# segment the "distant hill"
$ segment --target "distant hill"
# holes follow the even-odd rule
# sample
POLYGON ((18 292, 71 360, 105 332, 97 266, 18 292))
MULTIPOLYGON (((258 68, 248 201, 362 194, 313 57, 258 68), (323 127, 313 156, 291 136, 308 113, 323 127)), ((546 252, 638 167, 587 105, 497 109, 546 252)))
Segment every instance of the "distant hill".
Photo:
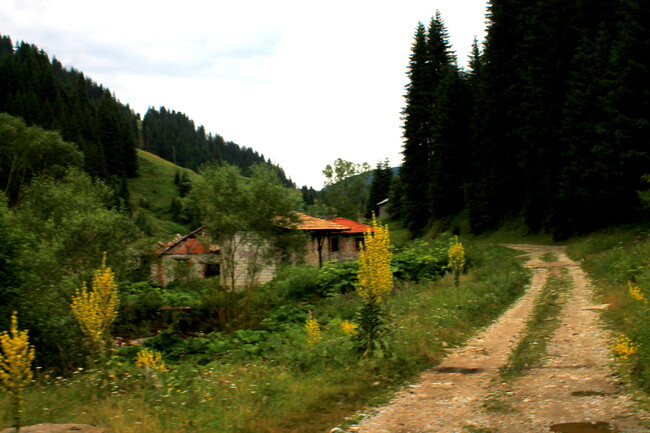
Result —
POLYGON ((198 170, 201 164, 214 160, 227 162, 238 167, 245 176, 249 175, 251 166, 258 164, 267 164, 275 167, 282 183, 288 187, 295 187, 294 183, 286 176, 282 168, 276 165, 251 148, 243 147, 231 141, 227 141, 218 134, 206 133, 203 126, 196 127, 193 121, 183 113, 161 107, 159 111, 150 107, 142 121, 143 141, 143 149, 159 156, 180 166, 194 170, 198 170))
POLYGON ((107 180, 119 192, 124 178, 134 178, 138 176, 138 163, 141 159, 136 153, 136 147, 141 146, 146 150, 184 167, 196 170, 203 163, 214 160, 221 161, 237 166, 246 174, 252 165, 258 163, 274 165, 277 169, 281 180, 288 186, 294 186, 280 167, 272 163, 254 150, 223 139, 220 135, 206 132, 203 126, 196 127, 193 121, 184 114, 163 107, 159 110, 149 109, 143 120, 128 104, 124 104, 107 88, 95 82, 74 68, 67 69, 54 57, 50 58, 47 53, 32 44, 21 42, 14 45, 10 37, 0 34, 0 111, 23 118, 28 125, 59 131, 64 140, 75 143, 84 154, 84 168, 91 175, 107 180))

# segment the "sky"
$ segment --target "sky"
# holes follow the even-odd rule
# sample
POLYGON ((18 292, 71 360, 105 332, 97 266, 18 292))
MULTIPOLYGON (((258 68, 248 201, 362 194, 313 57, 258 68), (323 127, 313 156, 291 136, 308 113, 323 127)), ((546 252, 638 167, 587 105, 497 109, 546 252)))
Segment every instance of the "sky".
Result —
POLYGON ((339 158, 357 163, 367 162, 372 166, 387 158, 393 167, 401 164, 403 96, 408 79, 406 73, 417 22, 427 25, 438 9, 441 13, 460 66, 466 66, 473 39, 484 40, 487 0, 404 0, 398 1, 334 0, 323 2, 304 0, 183 0, 115 0, 103 2, 83 0, 3 0, 0 4, 0 33, 38 46, 65 65, 82 71, 88 77, 111 90, 120 101, 144 116, 149 107, 171 109, 184 113, 207 131, 253 149, 280 165, 296 184, 320 188, 325 180, 321 170, 339 158))

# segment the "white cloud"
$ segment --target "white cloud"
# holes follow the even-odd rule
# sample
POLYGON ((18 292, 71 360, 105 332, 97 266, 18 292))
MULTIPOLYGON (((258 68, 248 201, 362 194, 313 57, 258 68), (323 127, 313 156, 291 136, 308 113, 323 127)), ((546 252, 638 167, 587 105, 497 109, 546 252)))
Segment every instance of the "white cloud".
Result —
POLYGON ((303 0, 250 1, 115 1, 102 3, 74 0, 9 0, 0 4, 0 32, 37 45, 69 66, 73 66, 112 90, 120 100, 144 115, 148 106, 165 106, 185 113, 208 130, 244 146, 251 147, 282 166, 297 183, 320 186, 322 168, 339 157, 357 162, 375 163, 388 156, 394 165, 399 165, 402 140, 400 119, 408 59, 417 21, 427 23, 439 8, 462 66, 465 62, 474 36, 483 39, 485 0, 406 0, 402 2, 351 1, 307 2, 303 0))

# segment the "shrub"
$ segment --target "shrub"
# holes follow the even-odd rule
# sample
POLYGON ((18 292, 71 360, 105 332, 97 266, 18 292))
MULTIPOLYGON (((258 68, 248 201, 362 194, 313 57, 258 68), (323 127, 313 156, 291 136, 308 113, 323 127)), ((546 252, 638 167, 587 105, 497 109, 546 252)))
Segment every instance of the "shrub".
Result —
POLYGON ((299 265, 297 266, 287 266, 280 268, 274 280, 270 286, 277 291, 279 296, 287 299, 300 301, 316 297, 321 297, 325 295, 318 281, 319 269, 308 265, 299 265))
POLYGON ((326 262, 320 270, 318 276, 318 283, 321 293, 330 295, 350 293, 354 291, 358 281, 357 275, 359 268, 359 262, 357 261, 339 263, 337 262, 326 262))
POLYGON ((434 280, 442 276, 447 272, 448 266, 448 243, 446 239, 438 239, 430 242, 422 241, 417 241, 395 252, 391 263, 395 277, 402 280, 418 282, 424 280, 434 280))

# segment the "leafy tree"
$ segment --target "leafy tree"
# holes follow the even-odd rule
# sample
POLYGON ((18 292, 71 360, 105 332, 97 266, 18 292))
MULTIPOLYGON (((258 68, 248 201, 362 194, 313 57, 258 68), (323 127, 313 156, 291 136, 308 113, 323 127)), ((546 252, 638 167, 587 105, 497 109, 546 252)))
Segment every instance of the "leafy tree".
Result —
POLYGON ((337 158, 332 166, 328 164, 322 172, 326 179, 325 184, 325 188, 321 191, 320 196, 323 203, 330 208, 336 216, 359 220, 364 216, 369 186, 370 165, 366 162, 359 164, 337 158))
POLYGON ((0 191, 0 317, 9 316, 15 309, 15 301, 19 293, 22 279, 22 272, 17 262, 19 253, 23 250, 24 234, 19 230, 19 226, 14 214, 9 208, 6 197, 2 191, 0 191))
POLYGON ((22 119, 0 112, 0 187, 9 198, 12 204, 17 203, 22 186, 28 185, 31 179, 37 175, 46 175, 55 176, 63 174, 68 166, 82 166, 83 156, 74 144, 63 141, 58 133, 44 130, 38 127, 28 127, 22 119))
POLYGON ((250 179, 244 178, 237 167, 225 165, 209 165, 202 170, 202 178, 196 181, 187 199, 188 205, 199 218, 203 226, 216 244, 220 247, 222 275, 226 286, 233 292, 238 285, 250 288, 256 284, 258 275, 263 266, 273 263, 277 257, 277 247, 283 244, 290 232, 285 229, 298 221, 296 212, 300 200, 298 191, 286 189, 280 182, 275 171, 267 166, 259 165, 252 167, 252 175, 250 179), (245 265, 239 266, 242 261, 245 265))
MULTIPOLYGON (((8 304, 0 303, 0 309, 6 314, 8 308, 18 311, 25 326, 30 329, 34 344, 40 349, 37 354, 39 366, 66 369, 73 365, 82 365, 84 357, 79 348, 81 337, 70 314, 69 301, 75 289, 91 276, 105 250, 108 254, 118 277, 123 279, 138 266, 138 252, 133 243, 140 235, 130 216, 112 206, 114 193, 103 181, 94 180, 78 168, 71 170, 61 178, 37 176, 23 192, 20 200, 12 211, 0 206, 0 218, 11 225, 11 234, 0 241, 0 258, 10 265, 9 272, 1 274, 0 297, 8 304), (5 241, 13 243, 6 246, 5 241)), ((0 223, 0 235, 5 226, 0 223)))

